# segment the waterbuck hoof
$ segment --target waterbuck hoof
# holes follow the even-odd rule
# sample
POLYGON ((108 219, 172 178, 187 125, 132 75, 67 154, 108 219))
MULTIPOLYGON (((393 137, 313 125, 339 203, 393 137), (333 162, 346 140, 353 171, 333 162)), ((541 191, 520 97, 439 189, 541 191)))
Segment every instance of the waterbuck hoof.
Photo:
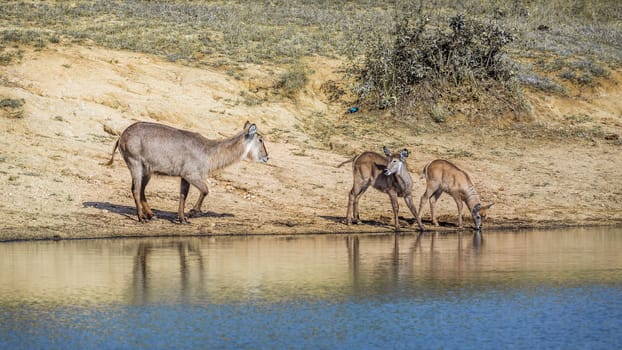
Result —
POLYGON ((184 225, 189 225, 190 223, 186 218, 180 219, 179 217, 176 221, 177 224, 184 225))
POLYGON ((157 220, 157 216, 153 215, 149 216, 146 216, 139 219, 139 222, 143 223, 147 223, 151 221, 155 221, 157 220))
POLYGON ((202 215, 204 211, 192 209, 188 212, 188 216, 191 217, 198 217, 202 215))

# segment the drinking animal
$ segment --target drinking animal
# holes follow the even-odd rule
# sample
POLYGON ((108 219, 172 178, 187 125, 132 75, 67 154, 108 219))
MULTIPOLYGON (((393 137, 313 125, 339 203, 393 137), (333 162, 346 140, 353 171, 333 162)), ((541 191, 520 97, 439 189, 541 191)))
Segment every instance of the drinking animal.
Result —
POLYGON ((435 204, 443 192, 450 194, 455 201, 458 209, 458 227, 463 228, 462 217, 463 202, 465 202, 473 218, 476 230, 481 230, 482 222, 487 217, 487 211, 495 204, 481 205, 479 196, 468 174, 447 160, 437 159, 427 164, 423 170, 422 175, 426 180, 426 190, 420 200, 419 214, 422 214, 423 206, 425 201, 429 200, 433 225, 439 225, 435 215, 435 204))
POLYGON ((257 132, 257 126, 247 121, 242 130, 232 137, 221 140, 210 140, 197 133, 179 129, 157 123, 145 122, 138 122, 131 125, 123 132, 115 144, 109 164, 112 164, 117 146, 130 171, 132 179, 132 192, 137 210, 138 220, 143 223, 155 217, 146 199, 145 189, 153 174, 181 177, 181 181, 178 214, 179 223, 189 223, 184 213, 185 203, 191 184, 201 191, 198 200, 189 213, 190 216, 200 213, 202 204, 209 191, 205 180, 210 171, 221 169, 246 158, 261 162, 267 162, 269 158, 262 136, 257 132))
POLYGON ((346 224, 350 225, 354 219, 354 223, 360 223, 359 208, 358 203, 360 198, 370 185, 381 192, 387 193, 390 199, 394 216, 395 231, 399 231, 400 227, 398 217, 399 207, 397 197, 403 197, 406 204, 415 218, 420 229, 423 230, 423 226, 415 208, 412 198, 412 188, 413 182, 406 165, 406 158, 409 154, 408 150, 404 149, 395 155, 389 151, 385 146, 383 148, 385 156, 375 152, 368 151, 338 165, 340 167, 347 163, 352 162, 353 174, 353 185, 349 195, 348 206, 346 218, 346 224))

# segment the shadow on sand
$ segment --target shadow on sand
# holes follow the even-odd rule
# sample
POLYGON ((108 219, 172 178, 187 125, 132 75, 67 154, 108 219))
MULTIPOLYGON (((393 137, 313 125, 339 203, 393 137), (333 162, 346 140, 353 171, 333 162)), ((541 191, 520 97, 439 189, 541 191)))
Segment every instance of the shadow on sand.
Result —
MULTIPOLYGON (((392 226, 393 224, 391 218, 386 218, 388 219, 384 221, 372 220, 361 220, 360 225, 381 226, 392 226)), ((325 220, 339 224, 345 225, 345 217, 339 216, 330 216, 322 215, 321 218, 325 220)), ((457 224, 448 222, 440 221, 439 219, 439 227, 448 228, 457 228, 457 224)), ((407 218, 400 216, 399 217, 400 222, 405 222, 412 226, 416 224, 416 220, 413 218, 407 218)), ((433 227, 431 220, 422 220, 423 224, 427 227, 433 227)))
MULTIPOLYGON (((104 210, 121 215, 125 216, 132 220, 136 221, 136 208, 133 206, 120 205, 107 202, 83 202, 83 207, 88 208, 94 208, 104 210)), ((151 209, 157 218, 165 219, 173 222, 177 221, 177 212, 165 211, 155 209, 151 209)), ((192 218, 211 217, 215 218, 234 217, 234 215, 229 213, 218 213, 207 211, 192 215, 192 218)))

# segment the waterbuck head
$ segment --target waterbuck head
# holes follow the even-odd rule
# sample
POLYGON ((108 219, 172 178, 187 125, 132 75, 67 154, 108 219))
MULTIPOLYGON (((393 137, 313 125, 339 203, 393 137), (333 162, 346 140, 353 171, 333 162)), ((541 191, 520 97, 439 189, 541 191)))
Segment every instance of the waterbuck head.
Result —
POLYGON ((385 154, 388 158, 388 162, 387 166, 384 171, 384 174, 387 176, 398 173, 403 169, 406 157, 408 157, 409 153, 408 149, 403 149, 398 156, 394 156, 384 145, 383 150, 385 154))
POLYGON ((491 204, 490 204, 483 206, 480 204, 475 205, 471 211, 472 216, 474 220, 475 227, 477 231, 481 231, 483 222, 486 218, 488 209, 492 208, 494 204, 495 203, 491 204))
POLYGON ((257 132, 257 126, 247 121, 244 126, 245 136, 244 134, 245 152, 245 156, 249 159, 254 160, 260 162, 267 162, 269 159, 268 155, 267 150, 263 141, 263 137, 257 132))

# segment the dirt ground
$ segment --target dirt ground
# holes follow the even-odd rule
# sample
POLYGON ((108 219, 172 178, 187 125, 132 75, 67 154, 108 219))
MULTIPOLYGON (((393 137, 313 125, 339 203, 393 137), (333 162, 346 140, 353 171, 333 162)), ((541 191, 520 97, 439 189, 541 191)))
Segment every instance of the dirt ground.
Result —
MULTIPOLYGON (((509 128, 441 128, 418 132, 397 125, 368 134, 359 129, 352 138, 312 137, 319 125, 330 126, 350 117, 354 121, 364 114, 346 114, 343 103, 333 103, 322 92, 323 82, 338 79, 339 62, 313 57, 306 62, 313 71, 309 84, 296 100, 280 97, 271 90, 279 67, 240 66, 237 73, 226 69, 189 67, 144 54, 108 50, 95 47, 59 45, 40 50, 26 50, 22 59, 0 69, 0 99, 24 100, 18 112, 9 106, 0 108, 0 240, 172 235, 392 232, 392 215, 388 196, 370 189, 361 200, 362 225, 344 226, 348 191, 352 182, 351 166, 334 167, 364 149, 380 151, 383 144, 411 150, 408 164, 415 181, 413 192, 417 203, 426 183, 418 177, 425 163, 437 158, 447 158, 469 172, 484 203, 495 203, 483 230, 574 225, 613 225, 622 223, 622 161, 620 136, 622 132, 622 105, 621 72, 613 72, 609 80, 597 88, 569 97, 529 95, 534 109, 532 125, 544 126, 553 134, 557 127, 602 131, 603 138, 530 137, 509 128), (205 215, 191 219, 191 225, 175 224, 180 179, 156 176, 147 189, 147 198, 160 219, 144 224, 137 222, 130 187, 130 173, 118 153, 112 167, 105 166, 119 132, 136 121, 154 121, 199 132, 210 139, 221 139, 239 131, 247 119, 257 124, 265 139, 271 162, 264 164, 244 161, 209 176, 210 193, 204 204, 205 215), (334 144, 348 145, 335 149, 334 144)), ((423 220, 428 230, 455 230, 456 208, 450 197, 444 194, 437 206, 442 227, 431 226, 428 206, 424 206, 423 220)), ((404 232, 417 232, 411 215, 402 201, 400 211, 404 232)), ((199 193, 191 187, 188 209, 199 193)), ((467 228, 473 224, 464 212, 467 228)))

